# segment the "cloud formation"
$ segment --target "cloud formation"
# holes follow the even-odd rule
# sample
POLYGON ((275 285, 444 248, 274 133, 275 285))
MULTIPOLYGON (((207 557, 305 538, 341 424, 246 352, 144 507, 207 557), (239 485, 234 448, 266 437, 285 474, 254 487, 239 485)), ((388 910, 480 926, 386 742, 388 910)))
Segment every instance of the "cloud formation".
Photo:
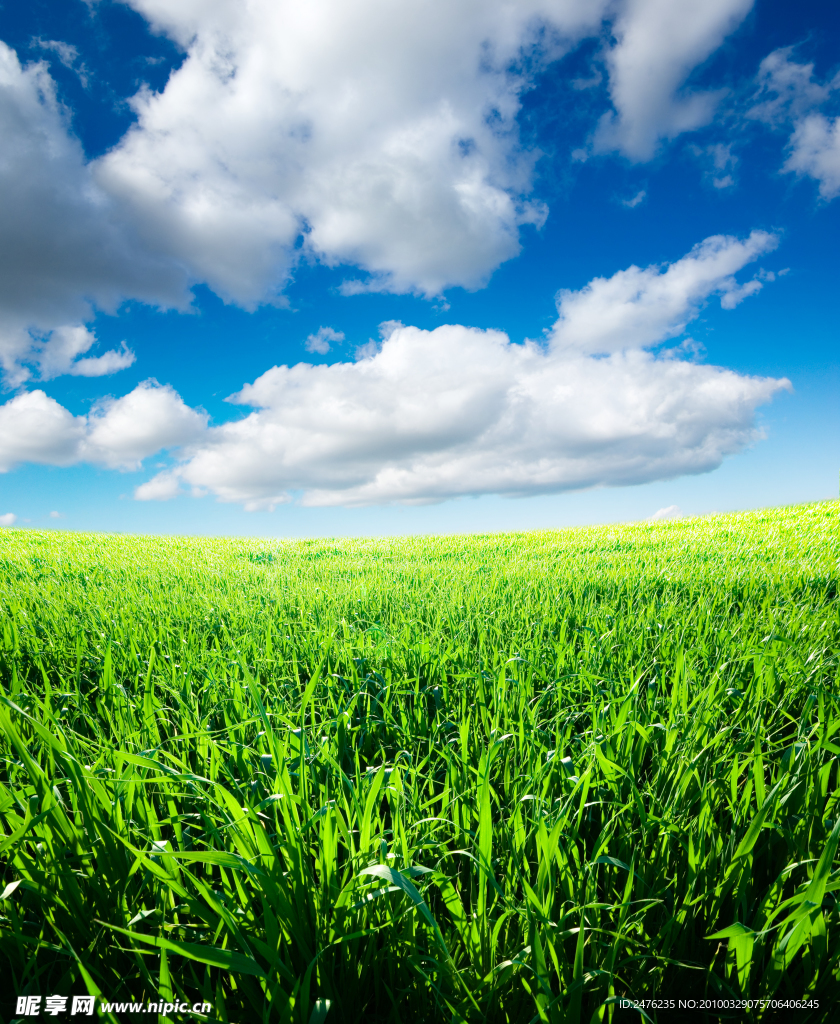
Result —
POLYGON ((87 88, 89 80, 89 72, 86 66, 79 59, 78 48, 60 40, 46 40, 40 37, 33 39, 32 44, 45 51, 54 53, 62 65, 76 73, 83 87, 87 88))
POLYGON ((840 195, 840 116, 831 120, 820 113, 813 113, 801 120, 796 126, 789 142, 790 153, 783 167, 783 171, 809 176, 818 182, 820 195, 823 199, 830 200, 840 195))
POLYGON ((345 338, 344 332, 339 332, 329 327, 322 326, 314 333, 308 336, 305 343, 305 347, 307 351, 320 354, 325 354, 329 352, 332 344, 343 342, 345 338))
POLYGON ((137 488, 137 499, 166 501, 186 487, 254 510, 297 498, 309 506, 431 502, 478 494, 529 495, 604 485, 630 484, 708 471, 761 436, 754 411, 789 382, 749 376, 684 360, 678 347, 656 355, 649 350, 678 335, 714 294, 727 309, 762 286, 757 278, 739 284, 734 274, 775 245, 775 237, 755 231, 747 239, 712 236, 672 265, 628 268, 557 296, 558 319, 543 342, 512 343, 502 332, 449 324, 429 332, 391 320, 380 327, 381 343, 360 352, 356 362, 273 367, 228 400, 254 410, 239 420, 208 428, 206 414, 188 408, 173 390, 147 381, 122 398, 101 401, 87 417, 75 417, 40 390, 19 395, 0 408, 0 469, 24 461, 66 465, 83 460, 115 468, 135 468, 160 449, 177 448, 178 463, 137 488))
MULTIPOLYGON (((61 363, 62 338, 82 331, 97 310, 115 311, 126 298, 170 308, 189 305, 189 288, 200 281, 244 308, 279 300, 298 259, 350 267, 344 292, 391 291, 436 296, 449 287, 481 288, 500 264, 518 254, 522 225, 542 223, 548 211, 532 191, 538 153, 522 143, 517 121, 521 100, 539 71, 612 23, 614 39, 605 49, 614 112, 601 121, 596 146, 640 160, 652 156, 660 140, 697 126, 711 115, 716 94, 685 92, 686 78, 740 21, 752 0, 713 0, 686 8, 666 0, 430 0, 404 5, 385 0, 257 0, 239 4, 210 0, 123 0, 180 47, 186 56, 160 93, 143 87, 130 101, 138 120, 109 154, 87 161, 44 61, 22 66, 15 52, 0 42, 0 131, 5 142, 0 175, 0 366, 13 387, 33 377, 38 351, 46 360, 41 373, 105 374, 128 365, 128 350, 61 363)), ((77 50, 57 39, 34 40, 35 45, 85 77, 77 50)))
POLYGON ((738 284, 734 273, 774 246, 774 237, 756 231, 745 240, 715 236, 668 267, 631 268, 593 281, 579 292, 559 292, 558 319, 544 343, 513 344, 504 333, 452 324, 429 332, 392 322, 382 326, 383 343, 352 364, 275 366, 229 399, 255 410, 241 420, 213 427, 183 453, 183 461, 140 487, 135 496, 146 500, 173 498, 183 485, 251 509, 271 507, 297 496, 308 505, 360 505, 395 502, 417 503, 485 493, 525 495, 604 485, 630 484, 708 471, 761 436, 755 424, 755 409, 789 384, 786 380, 744 376, 725 369, 688 362, 672 349, 656 357, 649 349, 679 334, 713 294, 726 309, 761 286, 759 281, 738 284))
POLYGON ((608 0, 467 0, 396 4, 379 0, 254 0, 246 5, 213 1, 127 0, 158 31, 166 33, 186 50, 186 58, 161 93, 141 92, 132 100, 139 122, 97 166, 97 181, 134 213, 137 227, 152 248, 171 254, 223 296, 248 307, 281 288, 295 259, 294 242, 303 233, 306 251, 327 264, 352 264, 371 275, 364 287, 436 295, 449 286, 479 287, 499 264, 517 254, 519 225, 542 221, 544 208, 528 199, 534 156, 521 147, 516 122, 520 95, 530 82, 520 58, 535 66, 559 56, 584 37, 599 31, 608 0))
MULTIPOLYGON (((409 326, 393 334, 375 357, 358 363, 274 368, 235 396, 239 403, 258 406, 245 420, 212 429, 182 467, 166 476, 167 495, 173 494, 176 479, 250 508, 271 507, 302 490, 304 505, 345 505, 438 501, 457 496, 486 494, 529 495, 595 486, 629 484, 711 470, 758 437, 753 415, 785 382, 740 376, 730 371, 630 350, 601 359, 548 352, 534 343, 513 345, 504 334, 452 325, 429 333, 409 326)), ((148 487, 137 496, 152 496, 148 487)))
MULTIPOLYGON (((650 160, 660 141, 708 123, 723 92, 686 89, 686 79, 743 20, 754 0, 715 0, 687 5, 665 0, 468 0, 395 4, 381 0, 256 0, 244 5, 213 0, 123 0, 184 48, 187 57, 160 94, 143 91, 132 100, 139 122, 97 168, 99 183, 135 211, 138 227, 152 247, 170 253, 223 296, 248 306, 282 285, 294 262, 293 244, 302 232, 306 251, 328 264, 351 264, 369 273, 368 279, 347 282, 350 291, 385 290, 436 295, 449 286, 481 287, 495 268, 519 252, 519 226, 543 221, 546 210, 530 197, 535 156, 521 145, 516 118, 522 93, 530 87, 535 72, 612 23, 613 44, 604 51, 614 112, 604 115, 594 141, 597 151, 617 150, 634 160, 650 160)), ((572 89, 601 81, 599 76, 570 82, 572 89)))
POLYGON ((763 122, 774 128, 791 130, 787 148, 789 153, 781 171, 810 177, 818 183, 820 196, 827 201, 840 194, 840 117, 834 117, 819 108, 832 104, 840 93, 840 72, 830 80, 821 83, 814 78, 814 63, 798 63, 793 59, 794 47, 785 47, 772 52, 761 63, 756 80, 757 89, 746 117, 763 122))
MULTIPOLYGON (((0 363, 9 384, 19 384, 31 375, 25 365, 44 336, 58 328, 77 328, 92 316, 94 307, 114 311, 126 294, 156 304, 184 303, 184 272, 144 248, 109 197, 96 185, 79 143, 69 130, 65 112, 56 98, 54 82, 43 62, 22 67, 14 51, 0 41, 0 133, 3 139, 0 181, 0 363)), ((99 363, 98 372, 111 372, 99 363)))
POLYGON ((829 98, 832 90, 838 83, 838 77, 831 83, 820 83, 814 79, 814 63, 797 63, 793 58, 795 47, 789 46, 775 50, 762 60, 756 78, 756 90, 746 117, 777 127, 782 127, 790 121, 799 119, 829 98))
POLYGON ((40 389, 20 393, 0 407, 0 472, 6 472, 23 462, 60 466, 89 462, 110 468, 129 469, 138 468, 143 459, 164 449, 185 444, 200 437, 207 424, 207 414, 188 408, 172 388, 148 380, 120 399, 108 398, 98 403, 88 416, 75 416, 40 389))
POLYGON ((647 195, 646 190, 640 190, 632 197, 627 199, 621 200, 622 205, 632 210, 644 201, 647 195))
POLYGON ((608 278, 596 278, 578 292, 563 290, 558 295, 558 319, 550 333, 552 346, 558 350, 569 350, 591 354, 605 354, 630 349, 644 349, 681 334, 689 322, 696 317, 703 302, 712 294, 720 294, 723 308, 730 309, 763 286, 757 278, 740 285, 733 275, 745 266, 777 246, 777 237, 762 231, 754 231, 744 240, 723 236, 711 236, 696 246, 684 257, 663 269, 656 265, 643 268, 632 266, 608 278))
POLYGON ((64 374, 87 377, 96 377, 108 375, 130 366, 135 362, 135 355, 123 342, 119 350, 110 350, 99 356, 79 358, 89 351, 96 341, 95 335, 82 325, 59 327, 52 331, 48 339, 37 352, 36 358, 42 380, 49 380, 64 374))
POLYGON ((596 152, 617 150, 633 161, 646 161, 653 157, 661 141, 708 124, 725 90, 699 91, 683 88, 690 72, 708 58, 741 22, 753 5, 753 0, 706 0, 702 3, 675 3, 671 0, 626 0, 612 29, 617 43, 606 53, 610 93, 615 111, 603 115, 594 139, 596 152))
POLYGON ((663 520, 674 519, 683 517, 684 513, 678 505, 671 505, 657 510, 654 514, 649 517, 649 521, 654 522, 663 520))

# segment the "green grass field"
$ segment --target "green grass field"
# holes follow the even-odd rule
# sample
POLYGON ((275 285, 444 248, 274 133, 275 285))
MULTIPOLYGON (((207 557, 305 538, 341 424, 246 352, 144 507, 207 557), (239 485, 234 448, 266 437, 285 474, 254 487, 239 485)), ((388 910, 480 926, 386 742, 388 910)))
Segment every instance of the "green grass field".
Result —
MULTIPOLYGON (((16 995, 90 993, 109 1000, 210 1002, 208 1019, 233 1022, 579 1022, 642 1019, 616 1002, 621 998, 777 1000, 776 1009, 718 1009, 690 1020, 829 1020, 840 1004, 840 688, 840 502, 664 523, 499 535, 371 540, 270 541, 109 536, 7 530, 0 533, 0 822, 0 960, 3 1022, 14 1018, 16 995), (778 1010, 789 999, 819 1000, 820 1009, 778 1010)), ((648 1009, 651 1020, 687 1019, 648 1009)), ((111 1011, 110 1020, 153 1020, 111 1011)))

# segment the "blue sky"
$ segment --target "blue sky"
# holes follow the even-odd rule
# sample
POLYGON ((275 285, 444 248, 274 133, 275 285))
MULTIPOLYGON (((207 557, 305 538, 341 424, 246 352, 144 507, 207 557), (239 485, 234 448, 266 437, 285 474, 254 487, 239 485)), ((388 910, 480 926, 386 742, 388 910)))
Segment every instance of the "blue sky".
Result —
POLYGON ((291 535, 480 531, 639 519, 835 497, 840 436, 837 283, 840 266, 840 18, 829 2, 618 0, 423 0, 410 6, 390 0, 251 0, 37 0, 0 6, 0 261, 0 520, 4 525, 142 532, 291 535))

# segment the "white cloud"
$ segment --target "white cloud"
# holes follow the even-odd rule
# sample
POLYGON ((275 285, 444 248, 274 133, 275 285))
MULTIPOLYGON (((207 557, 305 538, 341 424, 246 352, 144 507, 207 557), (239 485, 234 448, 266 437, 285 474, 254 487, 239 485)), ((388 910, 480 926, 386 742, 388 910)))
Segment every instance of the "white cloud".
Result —
MULTIPOLYGON (((131 101, 138 122, 107 155, 88 163, 44 61, 23 67, 13 51, 0 42, 0 133, 4 141, 0 181, 0 364, 13 387, 32 376, 31 361, 50 332, 80 330, 98 309, 114 311, 126 297, 165 307, 186 306, 189 285, 203 281, 224 298, 247 307, 277 300, 299 258, 352 266, 345 292, 383 290, 437 295, 449 286, 481 287, 498 265, 518 254, 521 225, 542 223, 548 211, 531 193, 537 154, 521 144, 517 122, 521 96, 541 69, 613 20, 617 41, 608 54, 611 94, 618 114, 601 125, 600 142, 639 160, 652 153, 657 139, 694 126, 710 113, 713 95, 677 94, 691 68, 706 57, 749 8, 749 0, 715 0, 687 7, 662 0, 427 0, 408 5, 379 0, 254 0, 240 5, 220 0, 124 0, 183 49, 186 57, 159 94, 143 87, 131 101)), ((129 364, 126 349, 70 362, 70 373, 105 374, 129 364)), ((73 47, 58 40, 39 40, 42 50, 84 74, 73 47)), ((596 86, 598 74, 570 86, 596 86)), ((46 360, 59 373, 59 352, 46 360)))
POLYGON ((72 68, 79 57, 78 49, 74 45, 55 40, 48 40, 38 37, 33 40, 33 44, 45 50, 55 52, 64 66, 72 68))
MULTIPOLYGON (((659 140, 708 123, 721 92, 678 92, 693 68, 706 59, 747 14, 753 0, 715 0, 684 6, 669 0, 471 0, 395 4, 385 0, 255 0, 245 5, 206 0, 124 0, 186 50, 186 59, 160 94, 142 90, 132 101, 139 122, 97 166, 98 182, 135 211, 136 224, 151 246, 177 258, 224 297, 251 306, 281 288, 297 256, 293 245, 303 231, 306 251, 327 264, 352 264, 369 273, 368 279, 347 281, 345 292, 386 290, 436 295, 449 286, 481 287, 496 267, 519 252, 519 226, 543 221, 547 210, 529 198, 535 155, 521 147, 516 120, 522 92, 530 87, 532 71, 561 56, 582 39, 601 34, 603 18, 612 19, 616 43, 606 54, 615 113, 604 117, 595 148, 618 149, 633 159, 650 159, 659 140)), ((575 89, 597 86, 601 75, 570 82, 575 89)))
POLYGON ((341 343, 345 338, 344 333, 336 331, 329 327, 321 326, 316 333, 308 335, 305 344, 306 350, 314 353, 325 354, 329 352, 332 343, 341 343))
MULTIPOLYGON (((176 474, 186 483, 251 507, 271 507, 300 490, 304 504, 355 505, 442 500, 459 495, 490 493, 522 495, 610 484, 629 484, 710 470, 757 438, 753 411, 786 382, 740 376, 728 370, 655 357, 638 349, 601 358, 548 352, 533 343, 514 345, 502 334, 452 325, 429 333, 410 326, 394 333, 376 356, 361 362, 316 366, 275 367, 237 395, 235 400, 258 408, 243 420, 212 429, 176 474)), ((167 497, 174 491, 172 472, 165 479, 167 497)))
POLYGON ((761 63, 756 80, 757 90, 753 98, 754 104, 747 112, 747 117, 762 121, 775 128, 794 126, 788 141, 788 157, 782 168, 782 172, 792 172, 802 176, 809 176, 818 182, 820 195, 828 201, 840 194, 840 117, 830 117, 817 109, 830 101, 840 88, 840 72, 823 84, 814 79, 814 63, 797 63, 792 57, 795 47, 785 47, 772 52, 761 63))
POLYGON ((139 122, 96 167, 99 184, 134 210, 137 227, 153 248, 171 254, 224 297, 250 306, 282 286, 296 257, 293 244, 303 230, 308 252, 327 264, 350 263, 372 274, 366 288, 434 294, 451 285, 481 286, 499 264, 517 254, 519 225, 544 219, 544 209, 528 200, 534 156, 520 146, 515 118, 528 75, 513 66, 524 50, 535 63, 556 58, 584 36, 598 32, 609 0, 466 0, 395 4, 387 0, 256 0, 244 5, 213 0, 125 0, 186 50, 186 58, 161 93, 141 92, 132 100, 139 122))
POLYGON ((135 499, 143 501, 151 500, 162 501, 170 500, 181 494, 181 486, 178 474, 170 471, 161 473, 136 488, 134 494, 135 499))
POLYGON ((89 73, 84 63, 79 63, 79 53, 76 46, 57 40, 46 40, 40 37, 33 40, 33 44, 46 51, 54 52, 63 65, 76 73, 83 87, 87 87, 89 79, 89 73))
POLYGON ((110 467, 137 468, 143 459, 159 450, 182 445, 200 437, 209 419, 205 413, 189 408, 170 386, 161 386, 154 382, 144 382, 122 398, 117 399, 109 398, 99 403, 87 418, 87 431, 83 454, 92 461, 101 462, 110 467))
POLYGON ((830 120, 821 114, 813 113, 801 120, 797 125, 790 139, 790 154, 782 169, 786 172, 793 172, 814 178, 819 184, 820 195, 827 200, 835 198, 840 192, 840 117, 830 120))
POLYGON ((631 209, 634 208, 643 202, 647 195, 645 190, 641 190, 632 197, 621 201, 624 206, 631 209))
POLYGON ((136 492, 141 499, 174 497, 181 483, 250 508, 270 508, 299 494, 308 505, 438 501, 457 496, 491 493, 520 495, 641 482, 709 471, 762 435, 755 425, 755 409, 789 384, 786 380, 743 376, 719 367, 699 365, 670 354, 659 358, 644 349, 676 335, 711 294, 721 293, 724 299, 743 290, 731 275, 775 242, 756 232, 743 242, 715 236, 669 267, 631 268, 608 279, 596 279, 578 293, 560 292, 559 319, 546 344, 513 344, 504 333, 449 324, 430 332, 393 323, 384 324, 382 344, 354 364, 275 366, 229 399, 254 410, 243 419, 212 428, 182 453, 182 464, 150 480, 136 492))
POLYGON ((694 145, 690 145, 685 148, 705 165, 705 176, 715 189, 724 189, 732 187, 735 183, 734 170, 739 161, 738 157, 732 153, 732 146, 718 143, 702 147, 694 145))
POLYGON ((84 419, 76 417, 41 390, 20 393, 0 407, 0 472, 6 472, 16 464, 26 462, 66 466, 78 461, 80 446, 84 436, 84 419))
MULTIPOLYGON (((0 173, 0 365, 9 384, 19 384, 31 374, 25 366, 47 333, 61 327, 71 328, 91 318, 94 307, 114 311, 126 294, 158 305, 184 302, 184 273, 172 263, 149 253, 140 243, 108 196, 94 183, 79 142, 70 133, 65 112, 56 99, 54 84, 44 63, 22 67, 14 52, 0 41, 0 135, 4 139, 0 173)), ((100 372, 108 366, 87 366, 100 372)))
POLYGON ((711 295, 718 294, 725 309, 761 287, 758 277, 739 285, 734 274, 775 244, 776 238, 756 231, 745 240, 714 236, 668 267, 630 268, 558 296, 558 319, 544 343, 513 344, 504 333, 451 324, 428 332, 390 320, 380 325, 380 338, 354 362, 274 367, 229 399, 255 410, 240 420, 209 428, 207 414, 188 407, 172 388, 148 380, 123 397, 104 399, 86 416, 74 416, 41 390, 21 393, 0 407, 0 471, 24 461, 60 465, 86 461, 113 468, 132 469, 160 449, 175 449, 179 463, 140 486, 135 495, 142 500, 173 498, 183 486, 252 508, 271 507, 300 493, 305 504, 360 504, 437 501, 460 495, 492 493, 522 495, 604 485, 621 485, 708 471, 759 437, 754 410, 789 382, 748 376, 684 360, 681 346, 657 356, 645 350, 679 334, 711 295))
POLYGON ((832 84, 821 84, 813 79, 814 63, 801 64, 791 59, 795 47, 789 46, 774 51, 762 60, 756 79, 757 90, 753 98, 753 103, 746 116, 778 127, 793 119, 798 119, 812 109, 821 105, 830 95, 832 84))
POLYGON ((723 189, 731 187, 736 183, 732 173, 738 161, 737 157, 732 154, 731 146, 718 143, 708 146, 705 151, 711 158, 715 173, 710 175, 713 186, 717 189, 723 189))
POLYGON ((75 361, 69 368, 68 373, 72 375, 91 377, 96 377, 108 375, 133 365, 135 358, 133 351, 129 350, 123 340, 120 349, 109 350, 97 357, 91 357, 75 361))
POLYGON ((613 27, 616 43, 606 54, 611 96, 616 112, 604 115, 594 139, 595 151, 617 150, 635 162, 652 159, 660 141, 708 124, 724 91, 680 91, 691 71, 705 60, 740 23, 752 7, 753 0, 708 0, 702 3, 676 3, 672 0, 627 0, 613 27))
POLYGON ((765 232, 755 231, 743 241, 727 236, 711 236, 681 259, 663 269, 657 266, 627 268, 608 278, 596 278, 578 292, 563 290, 558 295, 558 319, 551 332, 551 343, 556 348, 596 354, 615 352, 630 348, 645 348, 682 333, 688 323, 697 316, 702 303, 715 293, 720 294, 723 308, 731 309, 745 297, 761 289, 760 280, 739 286, 733 275, 746 265, 777 246, 777 238, 765 232))
MULTIPOLYGON (((88 163, 44 61, 23 66, 12 49, 0 42, 0 238, 0 364, 9 385, 18 386, 33 374, 27 366, 44 337, 58 328, 77 329, 99 309, 113 312, 126 297, 161 306, 186 306, 188 284, 204 281, 225 298, 249 307, 276 299, 301 253, 332 265, 346 261, 371 274, 359 287, 436 294, 449 285, 481 286, 500 263, 518 254, 520 224, 541 221, 546 211, 529 197, 535 155, 522 149, 515 124, 520 94, 529 84, 528 74, 513 65, 526 52, 529 68, 556 58, 585 35, 598 31, 609 0, 467 0, 454 6, 443 0, 403 6, 382 0, 255 0, 245 5, 209 0, 134 0, 132 6, 186 50, 186 58, 159 95, 144 88, 131 100, 139 121, 106 157, 88 163)), ((35 40, 42 49, 83 74, 73 47, 58 40, 35 40)), ((125 352, 77 365, 77 372, 104 373, 125 365, 125 352)))
POLYGON ((13 513, 8 513, 0 515, 0 527, 9 527, 13 525, 17 520, 17 516, 13 513))
POLYGON ((49 513, 49 518, 56 519, 67 518, 64 514, 58 511, 54 510, 49 513))
POLYGON ((389 320, 381 322, 378 328, 378 331, 381 341, 385 341, 397 330, 405 326, 400 320, 389 320))
POLYGON ((763 288, 762 280, 770 280, 769 277, 760 279, 757 277, 742 284, 735 284, 723 293, 720 300, 721 308, 729 310, 734 309, 742 301, 746 298, 759 292, 763 288))
POLYGON ((680 518, 684 516, 682 509, 677 505, 670 505, 656 511, 653 515, 649 517, 649 521, 655 522, 663 520, 680 518))
POLYGON ((39 349, 36 356, 42 380, 48 380, 64 374, 89 377, 108 375, 130 366, 135 362, 135 355, 123 342, 119 350, 110 350, 97 357, 77 358, 90 350, 96 340, 94 334, 81 325, 59 327, 52 331, 48 340, 39 349))
POLYGON ((601 84, 603 80, 603 75, 598 71, 586 78, 580 78, 572 79, 570 84, 575 91, 582 91, 594 88, 601 84))
POLYGON ((104 399, 86 416, 75 416, 40 389, 19 394, 0 407, 0 472, 5 472, 22 462, 64 466, 86 461, 112 468, 135 469, 143 459, 162 449, 182 445, 199 437, 207 424, 207 414, 188 408, 170 386, 162 387, 153 382, 145 382, 120 399, 104 399))

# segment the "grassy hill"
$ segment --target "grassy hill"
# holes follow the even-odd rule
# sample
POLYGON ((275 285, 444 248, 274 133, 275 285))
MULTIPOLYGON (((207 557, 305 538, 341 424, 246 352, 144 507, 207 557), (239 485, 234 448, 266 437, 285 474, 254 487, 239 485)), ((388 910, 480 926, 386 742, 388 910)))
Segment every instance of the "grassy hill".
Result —
POLYGON ((679 1020, 677 1000, 728 1000, 691 1020, 821 1020, 840 987, 840 779, 840 600, 840 502, 670 522, 500 535, 362 540, 272 541, 91 535, 17 530, 0 532, 0 960, 3 1021, 13 1019, 18 996, 94 994, 108 1020, 139 1019, 107 1002, 211 1004, 192 1018, 234 1022, 543 1021, 640 1020, 620 999, 661 999, 666 1009, 646 1008, 650 1020, 679 1020), (788 999, 811 1001, 792 1015, 788 999))

